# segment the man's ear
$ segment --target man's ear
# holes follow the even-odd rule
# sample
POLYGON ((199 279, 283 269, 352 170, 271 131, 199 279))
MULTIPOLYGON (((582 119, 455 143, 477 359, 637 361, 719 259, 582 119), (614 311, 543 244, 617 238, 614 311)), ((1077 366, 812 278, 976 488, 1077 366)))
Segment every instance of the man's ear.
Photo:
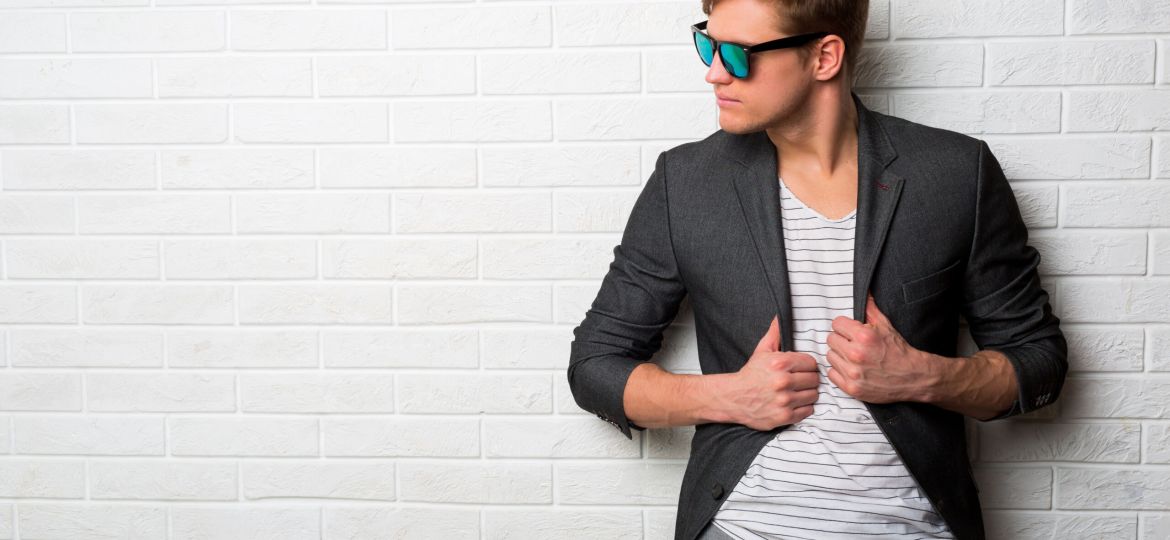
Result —
POLYGON ((820 39, 813 51, 814 67, 814 75, 817 80, 826 81, 833 79, 842 72, 845 59, 845 44, 842 38, 834 34, 832 34, 820 39))

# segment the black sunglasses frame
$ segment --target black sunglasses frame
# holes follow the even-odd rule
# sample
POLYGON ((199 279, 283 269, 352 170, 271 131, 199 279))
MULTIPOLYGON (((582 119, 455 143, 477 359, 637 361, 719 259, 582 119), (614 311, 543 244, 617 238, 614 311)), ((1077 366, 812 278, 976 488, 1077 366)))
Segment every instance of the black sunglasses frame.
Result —
POLYGON ((743 78, 750 76, 750 55, 754 53, 772 50, 796 47, 832 34, 828 32, 815 32, 796 35, 769 41, 750 46, 732 42, 716 40, 704 32, 707 26, 707 20, 691 25, 692 35, 692 41, 696 50, 704 64, 710 66, 703 58, 698 44, 693 38, 693 34, 699 34, 712 43, 713 56, 717 53, 726 71, 734 77, 743 78), (747 64, 744 68, 748 71, 741 77, 737 76, 731 66, 728 65, 725 55, 719 53, 721 45, 730 45, 743 50, 747 64))

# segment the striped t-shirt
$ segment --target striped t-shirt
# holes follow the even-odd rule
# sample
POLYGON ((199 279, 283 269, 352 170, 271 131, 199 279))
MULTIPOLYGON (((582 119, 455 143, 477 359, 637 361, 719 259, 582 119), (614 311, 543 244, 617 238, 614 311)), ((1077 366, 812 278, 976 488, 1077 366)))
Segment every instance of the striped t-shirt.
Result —
POLYGON ((796 198, 780 178, 781 214, 792 300, 795 350, 816 357, 820 372, 819 395, 810 416, 784 430, 762 448, 716 514, 712 525, 737 539, 871 539, 954 538, 919 487, 862 402, 845 393, 827 378, 827 340, 833 318, 843 315, 852 319, 852 287, 855 211, 839 219, 827 219, 796 198))

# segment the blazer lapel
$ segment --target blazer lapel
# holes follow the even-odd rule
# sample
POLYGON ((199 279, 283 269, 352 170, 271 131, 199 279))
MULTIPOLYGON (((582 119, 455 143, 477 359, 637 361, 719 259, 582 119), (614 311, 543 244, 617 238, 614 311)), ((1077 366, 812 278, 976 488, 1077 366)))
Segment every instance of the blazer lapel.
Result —
MULTIPOLYGON (((792 307, 781 220, 776 148, 763 130, 751 133, 731 136, 722 151, 725 157, 740 165, 729 175, 754 244, 762 261, 770 290, 775 300, 781 331, 781 351, 793 351, 792 307)), ((858 188, 853 277, 854 295, 853 318, 865 323, 866 297, 876 263, 881 253, 891 219, 903 187, 903 179, 887 169, 897 154, 875 117, 865 108, 856 94, 852 94, 858 115, 858 188)))

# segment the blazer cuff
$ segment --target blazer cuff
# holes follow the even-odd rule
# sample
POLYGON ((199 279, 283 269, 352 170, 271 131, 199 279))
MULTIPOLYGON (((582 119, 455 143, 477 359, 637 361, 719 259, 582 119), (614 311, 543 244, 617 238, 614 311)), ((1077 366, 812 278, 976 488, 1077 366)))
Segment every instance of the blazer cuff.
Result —
POLYGON ((1006 357, 1012 366, 1017 378, 1018 394, 1009 409, 991 418, 981 420, 987 422, 1029 413, 1055 402, 1060 392, 1064 378, 1065 369, 1057 357, 1060 353, 1047 350, 1054 347, 1056 351, 1063 350, 1066 345, 1063 336, 1055 336, 1042 344, 1030 343, 1013 347, 988 349, 998 351, 1006 357))

